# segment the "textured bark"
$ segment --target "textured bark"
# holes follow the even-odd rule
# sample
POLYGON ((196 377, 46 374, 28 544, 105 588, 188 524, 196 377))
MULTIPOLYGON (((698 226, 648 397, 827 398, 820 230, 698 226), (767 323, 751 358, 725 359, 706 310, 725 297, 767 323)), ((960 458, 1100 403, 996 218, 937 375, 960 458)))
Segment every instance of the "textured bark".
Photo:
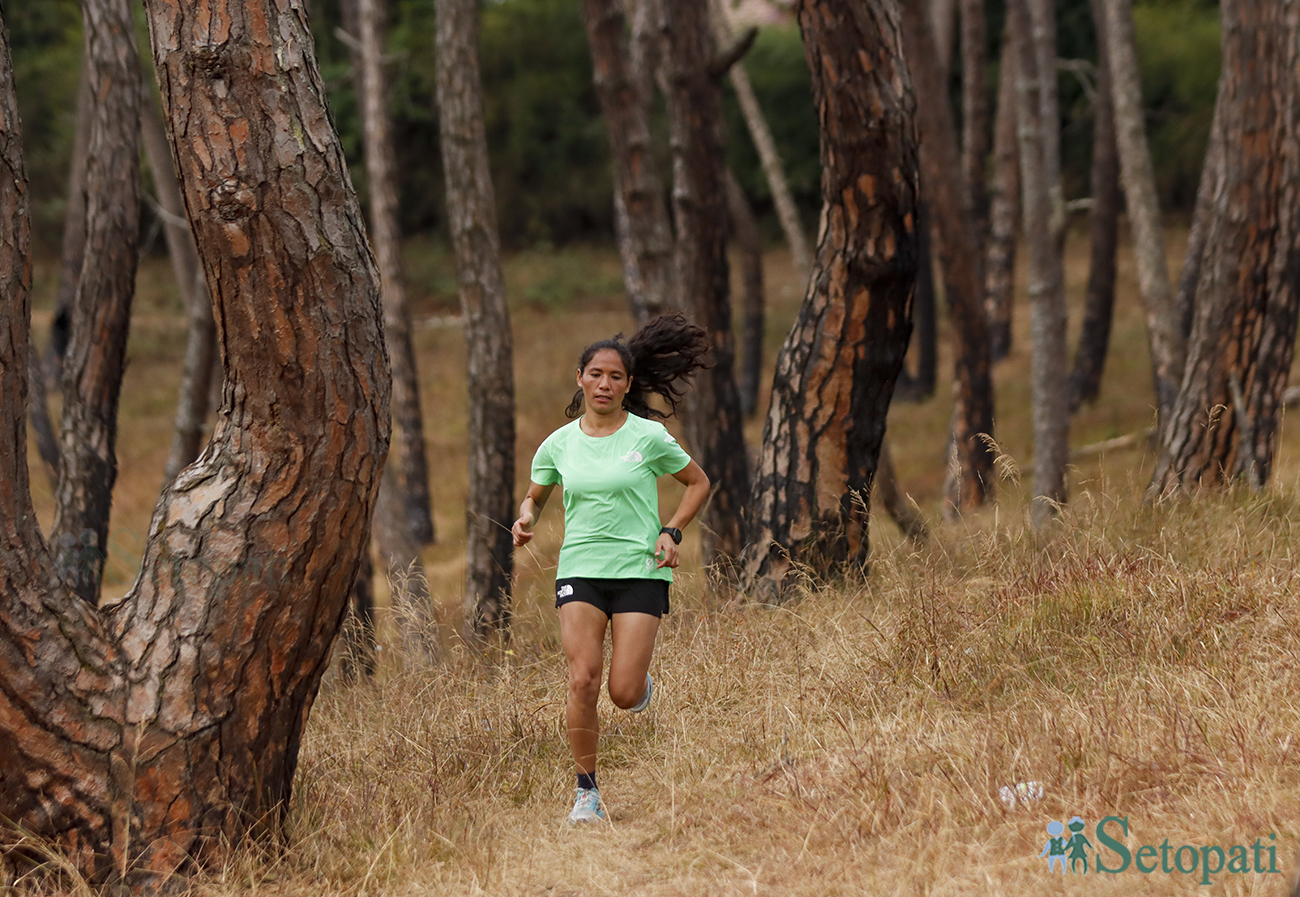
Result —
MULTIPOLYGON (((385 339, 391 359, 393 380, 392 399, 394 439, 390 460, 399 476, 400 500, 391 510, 404 520, 415 546, 432 544, 435 538, 416 356, 414 352, 401 258, 401 241, 396 184, 395 160, 385 67, 387 0, 356 0, 360 38, 360 85, 367 178, 369 190, 371 243, 380 274, 385 320, 385 339)), ((398 546, 380 546, 391 555, 398 546)), ((403 555, 404 565, 413 560, 403 555)))
POLYGON ((937 304, 929 213, 923 199, 918 204, 917 216, 918 262, 917 278, 913 302, 913 336, 915 340, 916 374, 911 374, 905 366, 901 372, 896 384, 893 401, 920 402, 928 399, 934 395, 937 379, 937 304))
POLYGON ((1199 185, 1176 297, 1176 313, 1182 338, 1189 339, 1192 328, 1195 298, 1200 277, 1201 265, 1205 255, 1210 227, 1221 199, 1220 192, 1224 160, 1223 155, 1222 104, 1216 102, 1201 179, 1199 185))
POLYGON ((718 124, 721 119, 721 92, 709 69, 715 54, 707 8, 696 0, 661 0, 665 74, 673 167, 673 206, 676 229, 675 266, 681 307, 710 334, 712 367, 700 376, 686 398, 685 429, 693 455, 714 482, 714 493, 702 516, 704 562, 713 568, 737 558, 744 545, 744 512, 750 489, 739 396, 734 373, 735 357, 726 240, 725 156, 718 124))
POLYGON ((865 564, 868 557, 868 510, 892 389, 903 362, 910 326, 910 301, 916 275, 918 163, 913 121, 915 101, 902 51, 898 9, 892 0, 800 0, 797 10, 819 115, 821 138, 823 221, 814 268, 799 315, 778 356, 753 496, 752 540, 745 557, 744 584, 752 597, 781 600, 797 568, 825 577, 865 564))
MULTIPOLYGON (((655 56, 644 47, 635 55, 627 37, 626 20, 616 0, 584 0, 584 11, 597 98, 607 126, 614 166, 616 223, 626 291, 638 326, 672 305, 673 275, 673 234, 664 197, 663 183, 654 153, 650 122, 655 56), (645 65, 650 71, 637 73, 636 65, 645 65)), ((641 2, 638 11, 641 29, 651 32, 649 3, 641 2)))
POLYGON ((1148 336, 1153 366, 1159 429, 1169 416, 1181 382, 1186 352, 1168 269, 1153 170, 1144 127, 1134 25, 1130 0, 1104 0, 1117 139, 1126 205, 1134 242, 1135 263, 1148 326, 1148 336))
POLYGON ((452 233, 468 352, 469 437, 466 598, 472 632, 480 640, 496 629, 508 635, 513 562, 512 542, 515 428, 511 330, 501 266, 494 194, 488 162, 477 50, 479 24, 476 0, 436 0, 437 96, 450 228, 452 233))
POLYGON ((741 356, 742 360, 738 387, 742 414, 748 418, 756 413, 759 400, 765 330, 765 293, 763 271, 762 243, 754 215, 742 188, 729 169, 725 173, 728 210, 741 262, 742 294, 741 356))
MULTIPOLYGON (((0 268, 10 282, 0 312, 0 621, 0 816, 61 848, 74 868, 95 884, 120 880, 137 892, 176 888, 175 873, 216 860, 248 834, 275 832, 286 813, 301 734, 354 580, 387 443, 388 378, 375 276, 338 141, 332 130, 302 11, 270 0, 217 0, 199 10, 177 0, 150 0, 147 10, 167 121, 217 318, 227 376, 217 430, 202 457, 165 488, 153 517, 139 577, 128 596, 99 610, 62 585, 37 529, 25 472, 22 365, 27 336, 26 218, 15 204, 26 197, 16 152, 18 136, 7 63, 0 68, 0 153, 11 175, 0 179, 0 268)), ((111 29, 94 19, 97 40, 111 29)))
POLYGON ((1300 88, 1294 75, 1300 63, 1300 6, 1256 0, 1223 5, 1223 62, 1211 155, 1203 180, 1213 196, 1195 298, 1195 315, 1181 389, 1167 428, 1152 484, 1156 494, 1239 479, 1258 489, 1271 477, 1282 400, 1292 361, 1300 296, 1300 225, 1294 213, 1300 200, 1300 88))
POLYGON ((139 220, 139 105, 141 80, 131 12, 128 0, 87 0, 82 5, 86 39, 85 61, 94 90, 86 180, 86 253, 72 308, 71 338, 65 358, 59 479, 52 536, 68 575, 68 584, 89 603, 97 602, 107 541, 112 493, 117 471, 115 452, 117 410, 136 275, 139 220))
POLYGON ((1104 0, 1092 0, 1092 12, 1096 28, 1099 54, 1095 98, 1093 107, 1094 129, 1093 156, 1090 175, 1092 203, 1090 213, 1090 268, 1080 334, 1070 379, 1070 410, 1075 412, 1083 403, 1095 401, 1098 395, 1108 349, 1114 306, 1117 266, 1118 232, 1121 198, 1108 49, 1106 38, 1104 0))
MULTIPOLYGON (((738 60, 728 68, 728 75, 769 186, 778 219, 791 250, 796 271, 804 276, 809 270, 811 259, 807 238, 785 175, 784 167, 774 140, 743 63, 738 60)), ((711 0, 711 7, 720 45, 727 46, 734 40, 722 0, 711 0)))
POLYGON ((200 453, 212 404, 212 386, 216 365, 215 323, 196 247, 185 213, 180 187, 163 123, 151 89, 144 87, 141 94, 141 139, 153 178, 154 187, 173 270, 187 314, 189 324, 173 439, 164 474, 169 482, 200 453))
MULTIPOLYGON (((984 300, 982 259, 967 207, 967 192, 961 180, 959 150, 949 104, 940 102, 919 102, 917 113, 925 203, 934 220, 945 292, 953 323, 956 352, 957 405, 951 438, 956 451, 956 472, 947 496, 946 513, 969 511, 983 504, 993 484, 993 457, 986 438, 993 435, 993 401, 984 300)), ((909 67, 919 97, 944 96, 941 72, 929 61, 935 58, 933 35, 921 10, 915 4, 902 4, 902 26, 909 67)))
POLYGON ((1040 527, 1055 515, 1057 506, 1066 500, 1069 427, 1066 328, 1063 261, 1065 213, 1061 186, 1056 79, 1055 27, 1053 7, 1047 0, 1012 0, 1009 6, 1016 49, 1021 170, 1025 233, 1029 257, 1029 296, 1031 305, 1032 377, 1034 440, 1033 522, 1040 527))
POLYGON ((990 149, 989 121, 990 115, 987 87, 987 28, 985 18, 984 0, 961 0, 962 97, 963 101, 961 173, 965 187, 967 212, 975 230, 976 247, 984 247, 988 224, 988 198, 986 184, 986 165, 990 149))
POLYGON ((989 327, 991 360, 995 362, 1005 358, 1012 347, 1012 317, 1017 239, 1020 223, 1021 196, 1019 146, 1017 128, 1017 81, 1014 50, 1011 44, 1009 22, 1004 34, 999 75, 998 104, 995 120, 993 160, 994 168, 990 201, 989 235, 986 253, 985 284, 985 306, 989 327))

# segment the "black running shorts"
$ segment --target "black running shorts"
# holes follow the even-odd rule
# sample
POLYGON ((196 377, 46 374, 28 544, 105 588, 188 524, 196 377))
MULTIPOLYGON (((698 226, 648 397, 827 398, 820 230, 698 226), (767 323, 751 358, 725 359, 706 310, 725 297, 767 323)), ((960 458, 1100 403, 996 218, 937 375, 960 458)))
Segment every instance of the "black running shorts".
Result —
POLYGON ((609 617, 618 613, 643 613, 661 617, 669 612, 669 582, 661 579, 627 578, 593 578, 576 577, 556 580, 556 608, 574 600, 596 606, 609 617))

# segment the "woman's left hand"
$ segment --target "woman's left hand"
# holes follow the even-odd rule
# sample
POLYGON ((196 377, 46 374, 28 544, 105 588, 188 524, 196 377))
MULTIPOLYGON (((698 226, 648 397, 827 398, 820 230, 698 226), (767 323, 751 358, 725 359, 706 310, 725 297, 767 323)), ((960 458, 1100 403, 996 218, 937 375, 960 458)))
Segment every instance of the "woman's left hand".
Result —
POLYGON ((657 569, 666 567, 675 568, 679 565, 679 556, 678 547, 669 534, 660 534, 656 542, 655 551, 655 556, 658 560, 657 569))

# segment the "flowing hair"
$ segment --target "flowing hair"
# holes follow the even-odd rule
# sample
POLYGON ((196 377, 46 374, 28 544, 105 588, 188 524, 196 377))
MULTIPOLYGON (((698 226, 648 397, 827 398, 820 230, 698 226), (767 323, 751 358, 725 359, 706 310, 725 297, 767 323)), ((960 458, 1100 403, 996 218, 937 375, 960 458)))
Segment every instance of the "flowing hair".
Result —
MULTIPOLYGON (((709 366, 705 358, 710 348, 708 333, 694 324, 680 311, 672 311, 661 315, 648 322, 625 343, 621 332, 612 339, 600 340, 586 347, 580 357, 578 369, 582 372, 598 351, 608 348, 618 353, 631 380, 622 405, 627 411, 640 417, 664 420, 674 415, 683 396, 683 387, 695 371, 709 366), (671 410, 665 413, 651 407, 647 401, 652 394, 663 398, 671 410)), ((583 391, 579 388, 564 413, 571 419, 577 418, 583 411, 583 391)))

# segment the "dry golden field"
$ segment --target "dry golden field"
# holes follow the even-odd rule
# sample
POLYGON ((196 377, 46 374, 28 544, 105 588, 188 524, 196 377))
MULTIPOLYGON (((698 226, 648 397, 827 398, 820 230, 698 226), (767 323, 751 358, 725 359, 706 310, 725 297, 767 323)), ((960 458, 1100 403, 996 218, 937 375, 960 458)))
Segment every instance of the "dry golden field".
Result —
MULTIPOLYGON (((1079 456, 1061 521, 1042 534, 1028 530, 1026 485, 1032 452, 1024 307, 1012 357, 997 369, 997 440, 1004 455, 997 503, 955 525, 938 518, 948 395, 893 409, 889 430, 900 478, 934 528, 928 545, 911 547, 887 519, 873 520, 870 573, 805 595, 781 609, 711 601, 689 551, 655 660, 656 695, 650 712, 632 717, 602 702, 601 788, 611 823, 573 831, 564 824, 574 785, 561 722, 564 676, 549 583, 562 530, 559 511, 548 510, 531 550, 517 556, 516 629, 511 651, 485 666, 457 645, 465 483, 463 351, 448 253, 426 243, 409 247, 439 543, 424 555, 448 659, 435 669, 413 667, 389 650, 375 682, 352 687, 328 680, 307 727, 285 849, 243 849, 228 866, 192 882, 200 895, 667 895, 1287 893, 1300 835, 1300 616, 1293 521, 1300 517, 1300 444, 1285 425, 1273 488, 1145 507, 1141 495, 1153 461, 1142 440, 1122 451, 1079 456), (1154 847, 1156 871, 1048 873, 1046 824, 1079 815, 1095 849, 1103 817, 1128 818, 1127 848, 1154 847), (1205 862, 1240 858, 1231 846, 1242 845, 1250 871, 1204 872, 1205 862), (1004 804, 999 789, 1034 782, 1042 797, 1004 804)), ((514 315, 520 490, 534 446, 561 422, 580 346, 627 327, 613 251, 589 249, 517 255, 507 265, 514 315)), ((185 326, 164 259, 144 266, 123 396, 118 481, 106 593, 129 589, 167 452, 185 326)), ((1151 425, 1150 373, 1131 260, 1125 256, 1112 349, 1100 402, 1076 415, 1071 442, 1081 447, 1151 425)), ((802 296, 783 251, 767 259, 773 356, 802 296)), ((1076 307, 1086 278, 1086 245, 1077 233, 1070 242, 1068 282, 1076 307)), ((38 275, 36 328, 43 345, 51 272, 38 275)), ((37 503, 48 525, 49 485, 33 462, 37 503)))

